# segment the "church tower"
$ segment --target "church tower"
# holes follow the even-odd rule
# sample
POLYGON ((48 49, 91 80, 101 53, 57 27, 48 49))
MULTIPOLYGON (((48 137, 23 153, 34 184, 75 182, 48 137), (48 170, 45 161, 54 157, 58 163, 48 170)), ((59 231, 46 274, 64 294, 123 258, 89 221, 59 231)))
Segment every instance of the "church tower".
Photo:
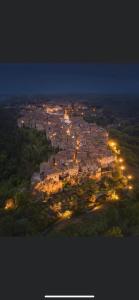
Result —
POLYGON ((69 116, 67 112, 67 109, 65 109, 64 114, 64 119, 65 123, 70 124, 71 122, 69 118, 69 116))

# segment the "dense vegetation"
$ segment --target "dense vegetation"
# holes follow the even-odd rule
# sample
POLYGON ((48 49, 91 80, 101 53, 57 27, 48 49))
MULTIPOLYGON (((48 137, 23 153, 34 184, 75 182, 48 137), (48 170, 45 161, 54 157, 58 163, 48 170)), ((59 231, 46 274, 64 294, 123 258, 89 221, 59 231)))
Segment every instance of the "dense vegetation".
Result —
POLYGON ((39 165, 43 160, 47 160, 53 149, 52 148, 50 143, 43 132, 39 132, 34 129, 22 128, 17 128, 17 122, 18 110, 14 108, 1 107, 0 110, 0 200, 1 200, 0 204, 2 205, 4 200, 9 196, 13 196, 19 190, 26 187, 30 181, 32 175, 34 171, 39 170, 39 165))
POLYGON ((111 178, 104 177, 99 183, 93 180, 88 180, 74 186, 72 186, 65 184, 64 190, 50 197, 45 195, 46 202, 34 201, 34 199, 28 191, 19 191, 15 196, 15 205, 14 209, 4 210, 1 209, 0 214, 0 235, 9 236, 19 236, 38 235, 43 233, 44 236, 88 236, 105 235, 118 236, 139 235, 139 203, 137 197, 134 193, 123 192, 120 183, 120 178, 111 179, 111 178), (124 196, 123 201, 116 201, 112 199, 111 195, 113 192, 113 187, 117 190, 120 196, 124 196), (92 210, 96 207, 95 211, 92 210))
POLYGON ((116 237, 131 236, 139 236, 139 203, 138 198, 132 199, 124 199, 116 203, 110 205, 103 210, 89 215, 86 215, 79 219, 74 222, 70 222, 63 228, 59 230, 57 229, 53 230, 50 234, 50 236, 70 236, 68 237, 77 236, 112 236, 116 237))
POLYGON ((120 126, 119 128, 111 128, 110 130, 110 134, 111 138, 115 139, 115 141, 119 143, 121 151, 122 154, 130 169, 131 169, 135 176, 135 179, 139 179, 139 135, 139 126, 138 124, 130 125, 127 124, 127 125, 120 126))

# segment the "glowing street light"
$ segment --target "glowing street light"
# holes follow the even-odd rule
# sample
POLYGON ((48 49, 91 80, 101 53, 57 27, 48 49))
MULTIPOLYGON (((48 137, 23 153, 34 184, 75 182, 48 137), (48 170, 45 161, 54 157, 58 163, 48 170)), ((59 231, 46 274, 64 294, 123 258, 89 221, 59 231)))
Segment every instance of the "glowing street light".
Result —
POLYGON ((125 170, 125 166, 122 165, 120 168, 121 170, 125 170))
POLYGON ((130 184, 128 187, 129 190, 132 190, 133 188, 132 184, 131 186, 130 184))
POLYGON ((119 161, 120 163, 124 161, 123 158, 119 158, 119 161))
POLYGON ((112 141, 109 141, 109 146, 114 147, 116 146, 116 143, 112 141))

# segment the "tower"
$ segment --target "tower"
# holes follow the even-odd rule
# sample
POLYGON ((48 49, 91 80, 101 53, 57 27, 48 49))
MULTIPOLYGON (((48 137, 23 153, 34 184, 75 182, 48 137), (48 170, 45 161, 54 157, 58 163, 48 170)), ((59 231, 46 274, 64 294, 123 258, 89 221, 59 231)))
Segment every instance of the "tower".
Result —
POLYGON ((69 118, 69 116, 67 112, 67 109, 65 109, 64 114, 64 119, 65 123, 70 124, 71 122, 69 118))
POLYGON ((76 161, 77 157, 77 150, 75 148, 75 151, 73 155, 73 161, 76 161))

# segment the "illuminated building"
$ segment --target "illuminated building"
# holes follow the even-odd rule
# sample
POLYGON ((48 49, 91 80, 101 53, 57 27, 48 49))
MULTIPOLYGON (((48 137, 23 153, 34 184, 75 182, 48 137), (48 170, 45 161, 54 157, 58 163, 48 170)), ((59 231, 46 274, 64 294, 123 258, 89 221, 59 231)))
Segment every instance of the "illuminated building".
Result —
POLYGON ((72 123, 71 122, 69 118, 69 116, 66 109, 65 108, 64 117, 64 122, 68 124, 72 123))
POLYGON ((15 203, 14 199, 10 198, 8 200, 7 198, 4 209, 6 210, 10 209, 14 209, 15 207, 15 203))

